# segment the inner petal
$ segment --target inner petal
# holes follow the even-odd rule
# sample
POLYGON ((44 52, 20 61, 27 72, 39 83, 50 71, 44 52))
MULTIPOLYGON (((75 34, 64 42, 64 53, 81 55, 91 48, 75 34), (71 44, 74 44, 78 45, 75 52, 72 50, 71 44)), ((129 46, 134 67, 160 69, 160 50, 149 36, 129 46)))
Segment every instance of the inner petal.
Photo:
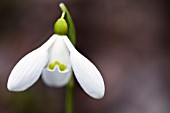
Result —
POLYGON ((64 36, 58 36, 55 41, 52 47, 51 48, 50 57, 48 63, 48 68, 51 70, 55 69, 56 66, 58 66, 60 70, 61 71, 65 71, 66 69, 71 67, 69 56, 69 51, 67 47, 64 42, 63 37, 64 36))

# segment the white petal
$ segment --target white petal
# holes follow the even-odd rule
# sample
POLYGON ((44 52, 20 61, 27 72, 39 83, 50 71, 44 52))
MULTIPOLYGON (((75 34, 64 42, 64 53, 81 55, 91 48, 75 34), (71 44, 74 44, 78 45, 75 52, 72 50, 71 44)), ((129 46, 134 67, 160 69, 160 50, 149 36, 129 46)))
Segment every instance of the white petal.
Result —
POLYGON ((58 36, 59 35, 53 34, 41 47, 42 49, 47 50, 50 48, 51 48, 51 47, 55 41, 58 36))
POLYGON ((62 64, 63 64, 68 67, 71 67, 70 63, 69 52, 69 51, 66 45, 65 44, 65 43, 63 39, 64 36, 58 36, 57 34, 56 39, 52 47, 51 48, 50 56, 48 64, 52 64, 57 61, 61 63, 62 64))
POLYGON ((72 44, 70 40, 69 40, 67 36, 63 36, 64 41, 67 47, 71 53, 74 52, 78 52, 72 44))
POLYGON ((76 77, 79 83, 84 90, 87 94, 94 98, 99 99, 103 97, 105 92, 105 88, 103 79, 100 73, 97 68, 96 68, 94 64, 93 64, 86 58, 77 51, 71 43, 69 39, 66 37, 65 36, 64 40, 67 46, 70 51, 70 58, 72 67, 76 77))
POLYGON ((49 41, 52 42, 52 39, 54 42, 54 38, 52 37, 44 44, 39 48, 31 52, 25 56, 16 64, 11 73, 8 80, 7 87, 10 91, 21 91, 25 90, 31 86, 37 81, 41 74, 43 69, 46 65, 48 61, 49 55, 48 48, 49 50, 50 44, 52 45, 52 43, 50 43, 49 45, 49 41), (47 45, 49 46, 46 46, 47 45))
POLYGON ((61 87, 66 85, 70 79, 72 72, 72 70, 70 69, 68 69, 64 71, 60 71, 58 66, 56 66, 54 70, 51 70, 47 68, 44 69, 42 74, 42 78, 46 85, 54 87, 61 87))

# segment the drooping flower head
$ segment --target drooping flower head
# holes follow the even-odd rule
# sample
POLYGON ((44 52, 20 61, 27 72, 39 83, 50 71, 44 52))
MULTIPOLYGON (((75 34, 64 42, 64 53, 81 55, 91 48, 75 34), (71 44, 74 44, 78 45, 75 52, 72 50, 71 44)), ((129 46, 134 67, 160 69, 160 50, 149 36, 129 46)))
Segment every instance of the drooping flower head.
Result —
POLYGON ((50 37, 48 41, 43 44, 43 45, 24 56, 15 66, 12 71, 10 75, 8 80, 7 87, 10 91, 23 91, 25 90, 34 84, 39 78, 42 73, 42 78, 45 83, 49 86, 56 87, 61 87, 66 85, 70 79, 73 71, 76 78, 80 85, 87 94, 94 98, 99 99, 103 97, 104 96, 105 88, 103 79, 100 73, 93 63, 88 60, 88 59, 78 52, 72 44, 69 39, 66 35, 68 30, 68 26, 66 21, 65 20, 62 15, 62 17, 56 22, 55 27, 56 25, 55 33, 57 34, 54 34, 50 37))

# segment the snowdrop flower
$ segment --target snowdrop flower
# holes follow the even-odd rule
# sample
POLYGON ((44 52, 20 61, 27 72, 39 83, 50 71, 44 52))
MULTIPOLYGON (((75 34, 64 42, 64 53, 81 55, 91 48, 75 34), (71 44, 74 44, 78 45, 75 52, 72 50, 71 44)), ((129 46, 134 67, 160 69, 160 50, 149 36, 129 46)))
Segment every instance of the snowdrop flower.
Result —
POLYGON ((10 91, 16 91, 16 92, 25 90, 31 86, 39 79, 41 74, 42 74, 42 78, 45 83, 49 86, 56 87, 61 87, 66 85, 70 79, 72 74, 72 69, 77 80, 85 92, 90 96, 94 98, 99 99, 103 97, 104 96, 105 88, 104 84, 103 79, 100 73, 93 63, 92 63, 85 57, 77 51, 68 38, 65 34, 66 34, 67 30, 67 25, 64 19, 59 19, 56 24, 65 27, 59 27, 61 28, 57 30, 57 34, 52 35, 47 42, 46 42, 40 47, 34 50, 26 55, 16 64, 11 73, 8 80, 7 87, 10 91))

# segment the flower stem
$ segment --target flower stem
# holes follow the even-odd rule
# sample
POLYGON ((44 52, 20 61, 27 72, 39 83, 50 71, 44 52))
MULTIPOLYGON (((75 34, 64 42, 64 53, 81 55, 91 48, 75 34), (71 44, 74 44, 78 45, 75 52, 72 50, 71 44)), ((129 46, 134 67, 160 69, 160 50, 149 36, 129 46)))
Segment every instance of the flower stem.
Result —
POLYGON ((73 93, 74 83, 73 76, 72 76, 68 84, 67 83, 66 94, 66 113, 73 113, 73 93))
POLYGON ((62 12, 61 18, 64 18, 65 14, 65 12, 62 12))

